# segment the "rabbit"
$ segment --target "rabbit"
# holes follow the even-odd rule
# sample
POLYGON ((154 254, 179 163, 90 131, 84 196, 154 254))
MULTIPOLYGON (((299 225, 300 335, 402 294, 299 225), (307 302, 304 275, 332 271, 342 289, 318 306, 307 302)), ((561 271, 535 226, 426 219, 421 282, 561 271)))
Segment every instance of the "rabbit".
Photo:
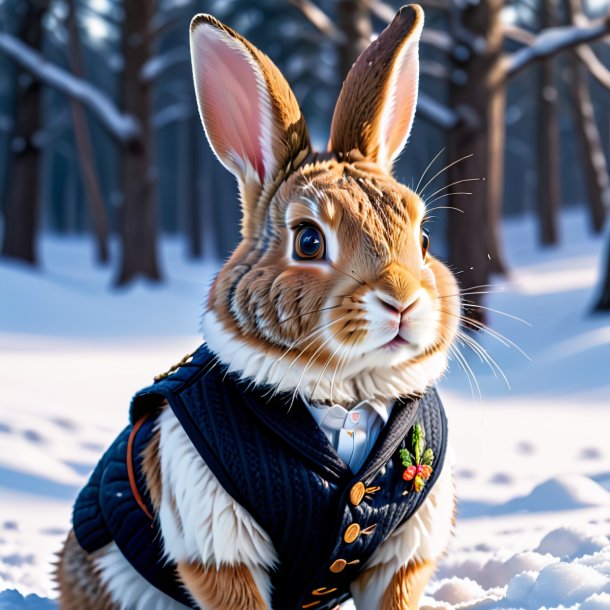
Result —
MULTIPOLYGON (((451 271, 430 253, 423 199, 392 176, 392 165, 408 140, 416 108, 419 75, 418 46, 424 19, 422 7, 408 4, 358 58, 344 82, 334 112, 327 152, 313 152, 304 118, 291 89, 271 60, 240 35, 206 13, 193 17, 190 33, 192 62, 197 101, 207 139, 219 160, 238 180, 242 211, 241 242, 213 281, 203 319, 204 346, 135 398, 131 424, 116 446, 127 459, 135 510, 116 524, 127 546, 149 535, 160 547, 157 569, 173 582, 157 586, 126 558, 125 551, 106 531, 95 544, 74 525, 60 554, 56 570, 61 610, 171 610, 188 607, 210 610, 277 610, 338 608, 350 596, 358 610, 401 610, 418 608, 425 587, 452 535, 455 504, 450 460, 437 461, 412 415, 438 407, 429 390, 444 372, 460 317, 459 288, 451 271), (312 466, 311 453, 325 438, 301 404, 340 405, 349 410, 364 400, 377 405, 395 404, 387 427, 406 425, 397 441, 381 436, 372 453, 394 442, 377 473, 391 490, 403 490, 390 503, 399 516, 402 502, 413 502, 408 520, 362 526, 356 517, 369 514, 386 489, 361 480, 334 455, 313 456, 327 467, 325 478, 312 466), (183 409, 173 397, 197 386, 222 397, 210 418, 183 409), (317 481, 312 498, 337 492, 336 511, 349 517, 307 508, 307 478, 317 481), (315 552, 297 553, 296 541, 331 555, 310 569, 322 578, 308 588, 301 585, 315 552), (236 414, 231 424, 240 436, 212 442, 209 435, 227 425, 219 420, 236 414), (270 505, 261 514, 284 510, 285 523, 252 514, 254 501, 270 505), (347 555, 333 555, 330 541, 320 540, 323 531, 331 531, 347 555), (365 547, 375 537, 375 548, 359 559, 348 549, 365 547), (246 437, 259 425, 265 438, 247 445, 246 437), (267 462, 279 465, 275 474, 263 477, 267 462), (310 458, 296 462, 291 448, 310 458), (137 532, 130 524, 132 518, 143 525, 137 532), (209 449, 217 441, 223 452, 209 449), (340 490, 343 481, 358 481, 340 490)), ((92 475, 93 492, 76 501, 87 509, 86 526, 97 537, 97 492, 118 462, 108 458, 92 475)), ((193 397, 194 409, 207 409, 214 400, 193 397)), ((440 429, 444 448, 447 427, 440 416, 431 425, 440 429)), ((106 511, 112 513, 123 510, 119 503, 106 511)), ((129 494, 112 493, 109 502, 129 494)))

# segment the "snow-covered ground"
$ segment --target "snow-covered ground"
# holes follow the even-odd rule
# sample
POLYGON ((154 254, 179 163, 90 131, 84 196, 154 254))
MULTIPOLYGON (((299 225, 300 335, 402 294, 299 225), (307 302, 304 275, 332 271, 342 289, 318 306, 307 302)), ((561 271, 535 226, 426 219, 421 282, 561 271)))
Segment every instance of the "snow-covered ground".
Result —
MULTIPOLYGON (((455 361, 441 388, 450 419, 460 505, 455 540, 427 592, 424 607, 431 609, 553 608, 610 609, 610 316, 589 316, 603 242, 588 235, 583 214, 572 212, 563 217, 564 246, 543 252, 536 250, 533 222, 526 219, 505 224, 505 239, 512 270, 510 278, 491 289, 487 305, 528 322, 490 312, 491 327, 518 345, 520 350, 485 334, 476 337, 503 370, 511 389, 497 372, 497 379, 475 353, 462 349, 482 394, 455 361)), ((0 592, 0 610, 54 608, 50 565, 68 528, 72 500, 106 445, 125 423, 132 393, 198 345, 199 315, 212 268, 183 260, 179 243, 165 242, 163 251, 169 282, 161 287, 141 285, 124 292, 109 291, 110 273, 92 267, 88 242, 48 240, 43 242, 43 273, 0 262, 0 592)))

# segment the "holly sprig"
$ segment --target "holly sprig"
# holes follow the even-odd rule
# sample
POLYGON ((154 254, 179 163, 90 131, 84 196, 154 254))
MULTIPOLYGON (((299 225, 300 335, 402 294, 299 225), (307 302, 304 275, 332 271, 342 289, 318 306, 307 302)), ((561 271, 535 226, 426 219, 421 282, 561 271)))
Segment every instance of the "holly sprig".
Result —
POLYGON ((426 482, 430 477, 433 471, 432 466, 434 459, 434 454, 431 448, 426 448, 425 430, 420 423, 416 423, 413 427, 411 433, 411 450, 405 448, 398 450, 402 465, 406 468, 403 474, 404 481, 413 481, 413 490, 418 493, 424 488, 426 482))

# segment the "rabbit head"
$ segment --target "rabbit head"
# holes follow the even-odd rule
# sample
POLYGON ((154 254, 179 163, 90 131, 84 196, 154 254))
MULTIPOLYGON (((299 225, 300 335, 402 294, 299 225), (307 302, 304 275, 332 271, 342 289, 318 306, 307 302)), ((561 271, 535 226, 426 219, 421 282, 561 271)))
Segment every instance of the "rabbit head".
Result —
POLYGON ((459 290, 451 271, 428 252, 428 234, 423 227, 426 206, 418 195, 392 178, 392 164, 406 143, 415 113, 419 76, 418 49, 424 14, 418 5, 404 6, 384 32, 362 53, 346 78, 335 109, 327 153, 313 153, 305 121, 291 89, 271 60, 238 34, 209 15, 196 15, 191 26, 191 51, 197 100, 205 132, 219 160, 238 179, 242 210, 242 240, 214 280, 203 321, 205 339, 222 362, 257 383, 274 385, 280 391, 302 392, 309 400, 330 400, 348 405, 364 398, 386 401, 396 396, 423 392, 446 368, 446 358, 460 318, 459 290))

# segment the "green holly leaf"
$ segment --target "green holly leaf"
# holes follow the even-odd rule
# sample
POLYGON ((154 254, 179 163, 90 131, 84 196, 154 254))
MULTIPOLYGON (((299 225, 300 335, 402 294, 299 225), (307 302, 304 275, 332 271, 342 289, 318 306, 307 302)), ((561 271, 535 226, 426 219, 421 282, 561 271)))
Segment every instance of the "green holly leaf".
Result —
POLYGON ((413 464, 412 457, 410 453, 407 449, 400 449, 399 452, 402 464, 405 468, 407 468, 413 464))
POLYGON ((434 456, 433 452, 431 448, 427 448, 424 453, 422 457, 422 462, 421 462, 423 465, 432 466, 434 458, 434 456))
POLYGON ((413 427, 412 434, 412 445, 416 464, 420 464, 421 456, 425 446, 425 437, 423 428, 420 423, 416 423, 413 427))

